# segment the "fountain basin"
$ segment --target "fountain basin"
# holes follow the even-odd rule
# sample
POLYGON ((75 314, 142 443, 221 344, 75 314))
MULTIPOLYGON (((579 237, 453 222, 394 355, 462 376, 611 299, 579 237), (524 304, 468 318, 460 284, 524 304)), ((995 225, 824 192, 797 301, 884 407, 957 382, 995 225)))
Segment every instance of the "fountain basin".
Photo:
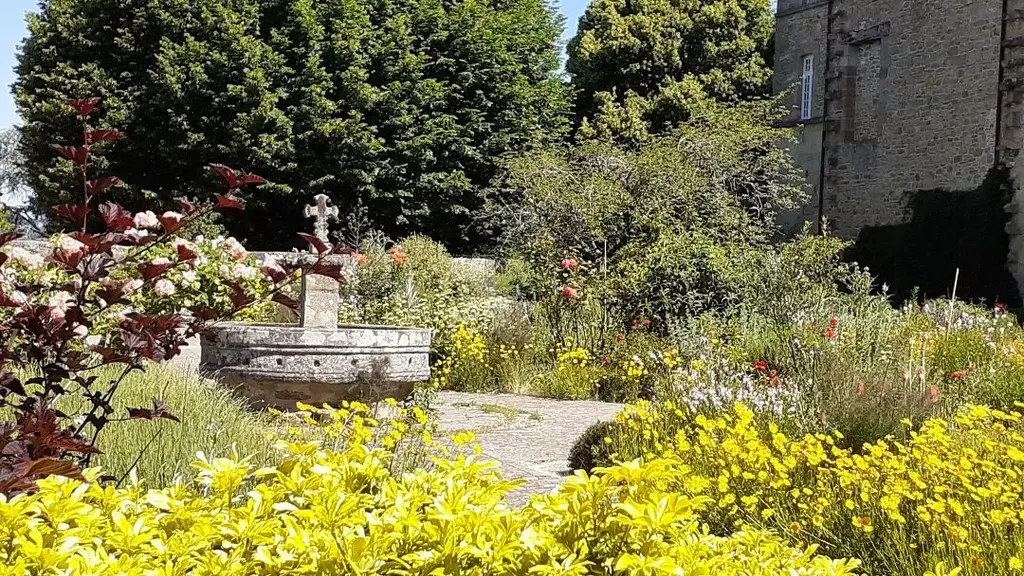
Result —
POLYGON ((333 328, 304 327, 294 324, 264 324, 226 323, 215 326, 202 336, 201 368, 216 375, 222 382, 234 387, 257 407, 271 406, 284 410, 294 410, 297 402, 337 405, 344 401, 357 400, 371 402, 386 398, 404 399, 410 395, 415 384, 430 379, 429 353, 432 333, 426 329, 380 326, 344 325, 333 328))

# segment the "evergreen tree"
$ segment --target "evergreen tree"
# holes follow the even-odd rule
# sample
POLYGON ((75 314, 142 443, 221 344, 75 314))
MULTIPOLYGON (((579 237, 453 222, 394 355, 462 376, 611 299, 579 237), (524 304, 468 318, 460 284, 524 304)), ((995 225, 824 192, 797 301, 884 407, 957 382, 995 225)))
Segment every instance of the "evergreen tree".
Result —
POLYGON ((248 239, 253 247, 290 247, 296 231, 310 227, 302 218, 302 207, 315 193, 326 193, 345 212, 363 205, 375 226, 393 237, 425 232, 457 251, 470 251, 489 239, 490 231, 481 225, 476 214, 494 190, 491 185, 500 155, 523 152, 564 132, 568 98, 557 71, 556 42, 563 23, 542 0, 43 0, 39 15, 30 17, 29 35, 19 55, 15 95, 25 123, 21 143, 39 211, 61 203, 67 169, 52 157, 51 142, 74 141, 73 121, 61 104, 67 97, 102 96, 102 122, 122 128, 129 135, 99 158, 134 187, 119 192, 121 201, 134 208, 154 202, 170 207, 173 196, 195 195, 216 183, 203 167, 216 161, 259 173, 275 184, 253 192, 248 210, 224 222, 232 233, 248 239))
POLYGON ((658 132, 689 117, 694 107, 709 99, 725 102, 734 102, 770 94, 771 64, 774 18, 770 0, 593 0, 580 20, 577 35, 569 42, 567 68, 577 93, 577 117, 584 120, 585 135, 616 135, 625 131, 630 139, 646 137, 650 131, 658 132))

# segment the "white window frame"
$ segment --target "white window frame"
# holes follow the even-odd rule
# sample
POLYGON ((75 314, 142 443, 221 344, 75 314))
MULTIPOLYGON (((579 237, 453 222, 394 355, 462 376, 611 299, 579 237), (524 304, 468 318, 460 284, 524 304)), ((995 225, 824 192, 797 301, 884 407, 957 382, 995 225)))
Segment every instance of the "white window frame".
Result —
POLYGON ((802 61, 801 103, 800 114, 800 120, 808 120, 812 118, 813 108, 813 88, 814 66, 814 58, 813 54, 808 54, 803 56, 802 61))

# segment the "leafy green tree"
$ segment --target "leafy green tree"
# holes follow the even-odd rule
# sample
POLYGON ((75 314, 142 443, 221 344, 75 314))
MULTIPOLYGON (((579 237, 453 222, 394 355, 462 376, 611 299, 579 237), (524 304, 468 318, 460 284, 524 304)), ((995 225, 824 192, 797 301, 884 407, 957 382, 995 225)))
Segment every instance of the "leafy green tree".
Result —
POLYGON ((326 193, 345 213, 364 208, 373 226, 394 237, 421 232, 441 241, 454 251, 464 251, 487 241, 490 233, 476 214, 495 190, 490 186, 501 154, 524 152, 563 133, 569 99, 557 72, 556 43, 563 24, 543 0, 68 0, 42 0, 39 15, 29 17, 30 34, 20 52, 15 93, 23 119, 22 144, 38 211, 63 202, 59 189, 68 176, 67 166, 53 160, 49 144, 73 137, 74 123, 61 104, 67 97, 100 96, 103 100, 99 122, 122 126, 128 137, 97 158, 135 187, 120 190, 116 199, 133 208, 155 204, 171 208, 173 196, 198 194, 217 183, 204 168, 214 162, 251 169, 274 183, 255 192, 243 217, 225 218, 227 229, 258 247, 289 247, 296 230, 309 228, 301 209, 315 193, 326 193))
POLYGON ((791 131, 771 126, 781 114, 777 102, 767 100, 730 106, 708 102, 698 114, 666 135, 655 136, 636 148, 624 149, 599 140, 535 151, 509 163, 508 187, 522 191, 522 198, 504 208, 504 220, 511 223, 507 237, 509 254, 532 265, 517 288, 536 299, 552 293, 562 278, 551 275, 565 258, 578 259, 579 269, 572 277, 581 294, 596 295, 605 307, 615 310, 629 320, 645 316, 658 319, 662 328, 675 318, 733 307, 742 295, 753 251, 768 250, 776 234, 776 215, 804 199, 803 182, 788 153, 777 144, 792 141, 791 131))
POLYGON ((622 130, 634 137, 661 131, 693 114, 692 106, 700 106, 705 98, 726 102, 735 102, 770 94, 771 64, 774 18, 770 0, 593 0, 580 20, 577 35, 569 42, 567 68, 577 93, 577 116, 584 121, 585 135, 604 135, 622 130))

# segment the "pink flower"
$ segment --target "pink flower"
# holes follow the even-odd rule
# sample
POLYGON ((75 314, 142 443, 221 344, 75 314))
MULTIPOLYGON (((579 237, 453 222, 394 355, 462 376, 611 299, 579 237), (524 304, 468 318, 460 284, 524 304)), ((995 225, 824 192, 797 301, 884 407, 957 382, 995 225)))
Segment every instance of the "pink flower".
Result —
POLYGON ((568 258, 561 261, 561 266, 563 270, 575 270, 578 266, 578 261, 573 258, 568 258))
POLYGON ((938 402, 940 395, 940 391, 936 384, 931 384, 929 391, 929 396, 932 402, 938 402))
POLYGON ((160 222, 156 215, 151 211, 144 211, 136 214, 133 219, 137 229, 156 229, 160 227, 160 222))
POLYGON ((167 279, 159 279, 154 285, 154 292, 157 296, 164 297, 172 295, 177 291, 173 283, 167 279))
POLYGON ((224 250, 228 252, 235 260, 241 260, 245 258, 247 253, 245 249, 237 240, 232 237, 228 237, 224 242, 224 250))
POLYGON ((67 235, 63 235, 57 239, 57 247, 62 253, 73 254, 81 252, 86 250, 86 245, 79 241, 67 235))
POLYGON ((968 375, 969 370, 961 370, 955 371, 951 373, 951 379, 958 380, 962 379, 968 375))
POLYGON ((574 300, 578 298, 578 292, 576 288, 571 286, 563 286, 560 290, 562 296, 569 300, 574 300))
POLYGON ((828 339, 832 339, 835 338, 836 334, 834 329, 830 327, 830 328, 826 329, 825 334, 825 335, 828 339))
POLYGON ((832 328, 837 328, 839 324, 839 321, 837 317, 834 316, 830 318, 829 323, 832 328))
POLYGON ((999 302, 998 301, 995 305, 995 312, 997 313, 1001 313, 1005 311, 1006 307, 1005 303, 999 302))
POLYGON ((864 383, 859 383, 857 389, 857 394, 862 396, 865 392, 866 388, 864 383))

